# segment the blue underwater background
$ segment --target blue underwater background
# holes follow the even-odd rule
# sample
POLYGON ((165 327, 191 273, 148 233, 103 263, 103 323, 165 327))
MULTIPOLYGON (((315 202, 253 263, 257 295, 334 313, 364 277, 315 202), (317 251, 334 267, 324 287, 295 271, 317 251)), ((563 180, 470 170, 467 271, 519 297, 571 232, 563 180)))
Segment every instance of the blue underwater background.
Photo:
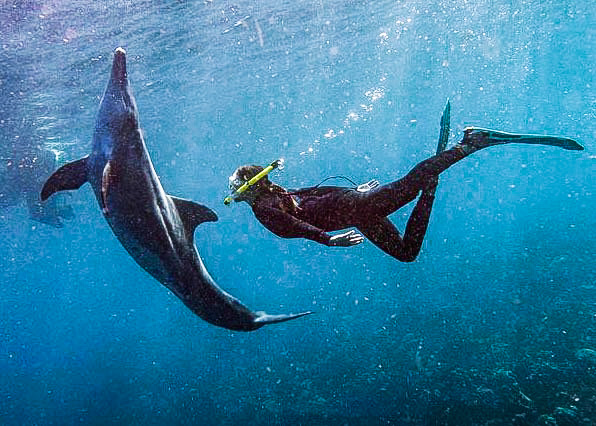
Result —
MULTIPOLYGON (((31 220, 24 203, 0 209, 0 423, 4 425, 43 424, 402 425, 590 425, 596 423, 596 302, 595 185, 596 94, 594 87, 596 12, 593 2, 523 1, 219 1, 21 1, 0 2, 0 156, 5 163, 26 144, 57 151, 61 164, 89 154, 95 115, 109 75, 113 49, 122 45, 128 52, 128 70, 149 152, 166 191, 213 207, 220 222, 200 225, 194 239, 209 271, 221 287, 254 309, 275 313, 315 310, 314 315, 244 334, 208 325, 134 262, 112 234, 88 185, 66 197, 76 216, 59 229, 31 220), (332 175, 346 175, 359 182, 395 180, 435 151, 441 113, 448 97, 452 101, 450 144, 454 144, 469 124, 507 131, 571 136, 586 147, 582 153, 541 146, 512 145, 487 149, 463 160, 442 174, 428 232, 420 255, 414 263, 399 263, 368 242, 351 248, 330 248, 305 240, 280 239, 261 226, 245 203, 224 207, 228 177, 239 164, 265 164, 284 156, 287 166, 270 177, 287 188, 309 187, 332 175)), ((410 205, 391 216, 403 231, 410 205)))

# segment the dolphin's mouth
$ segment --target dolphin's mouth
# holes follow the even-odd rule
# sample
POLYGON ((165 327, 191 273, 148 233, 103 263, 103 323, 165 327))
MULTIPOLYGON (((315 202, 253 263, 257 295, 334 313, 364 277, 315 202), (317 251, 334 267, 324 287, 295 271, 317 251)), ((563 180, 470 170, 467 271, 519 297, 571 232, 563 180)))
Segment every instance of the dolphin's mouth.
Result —
POLYGON ((127 81, 126 58, 126 53, 124 49, 119 46, 114 52, 114 57, 112 69, 111 78, 113 82, 117 82, 121 84, 125 83, 127 81))

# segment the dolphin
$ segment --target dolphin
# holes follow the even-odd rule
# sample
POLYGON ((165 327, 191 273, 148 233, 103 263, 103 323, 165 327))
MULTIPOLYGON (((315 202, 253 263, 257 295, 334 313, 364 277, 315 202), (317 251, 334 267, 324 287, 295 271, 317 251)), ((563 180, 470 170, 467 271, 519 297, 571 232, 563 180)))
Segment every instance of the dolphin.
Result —
POLYGON ((111 75, 100 105, 94 130, 91 154, 61 167, 48 178, 41 191, 41 199, 45 200, 58 191, 79 189, 84 183, 89 182, 99 203, 103 214, 119 241, 138 264, 182 300, 184 304, 205 321, 220 327, 238 331, 253 331, 265 325, 291 320, 311 313, 271 315, 261 312, 253 312, 235 298, 218 287, 206 269, 193 241, 194 230, 200 223, 218 220, 217 215, 208 207, 166 194, 152 165, 139 124, 137 108, 127 76, 125 49, 117 48, 114 53, 111 75))

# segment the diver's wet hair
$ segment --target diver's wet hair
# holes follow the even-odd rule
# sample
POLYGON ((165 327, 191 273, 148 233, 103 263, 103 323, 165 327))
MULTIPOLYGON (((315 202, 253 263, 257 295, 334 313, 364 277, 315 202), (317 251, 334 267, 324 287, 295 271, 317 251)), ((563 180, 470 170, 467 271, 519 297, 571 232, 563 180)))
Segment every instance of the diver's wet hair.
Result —
MULTIPOLYGON (((275 184, 270 181, 268 176, 266 175, 253 185, 254 189, 263 190, 273 193, 284 194, 288 193, 285 189, 280 186, 275 184)), ((248 181, 259 173, 265 169, 261 166, 257 165, 245 165, 236 169, 236 173, 239 178, 248 183, 248 181)))

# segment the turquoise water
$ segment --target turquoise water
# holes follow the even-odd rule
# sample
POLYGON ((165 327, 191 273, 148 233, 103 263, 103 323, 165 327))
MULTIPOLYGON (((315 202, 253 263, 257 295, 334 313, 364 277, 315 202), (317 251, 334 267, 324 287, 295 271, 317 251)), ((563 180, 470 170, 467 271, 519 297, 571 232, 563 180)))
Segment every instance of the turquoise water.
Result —
MULTIPOLYGON (((221 220, 199 226, 194 241, 218 284, 257 311, 280 312, 315 310, 315 315, 246 334, 216 328, 199 319, 131 259, 108 228, 88 185, 67 198, 77 216, 59 230, 30 220, 24 204, 0 210, 2 284, 0 290, 0 423, 4 424, 455 424, 592 424, 596 419, 596 293, 594 227, 595 51, 595 11, 591 2, 407 2, 91 1, 4 1, 0 6, 0 132, 4 157, 26 140, 56 151, 62 163, 88 154, 97 107, 107 81, 114 47, 123 46, 128 52, 128 69, 150 155, 167 192, 206 204, 216 210, 221 220), (286 158, 286 169, 272 173, 272 179, 290 188, 314 185, 329 175, 343 174, 357 181, 393 181, 434 152, 445 99, 451 99, 451 144, 458 140, 464 127, 474 125, 510 131, 569 136, 587 147, 579 153, 538 146, 507 146, 481 151, 442 174, 427 236, 416 263, 398 263, 367 242, 353 248, 328 248, 309 241, 280 239, 261 227, 246 205, 223 206, 228 177, 241 163, 267 164, 279 157, 286 158)), ((391 216, 403 230, 410 207, 391 216)))

